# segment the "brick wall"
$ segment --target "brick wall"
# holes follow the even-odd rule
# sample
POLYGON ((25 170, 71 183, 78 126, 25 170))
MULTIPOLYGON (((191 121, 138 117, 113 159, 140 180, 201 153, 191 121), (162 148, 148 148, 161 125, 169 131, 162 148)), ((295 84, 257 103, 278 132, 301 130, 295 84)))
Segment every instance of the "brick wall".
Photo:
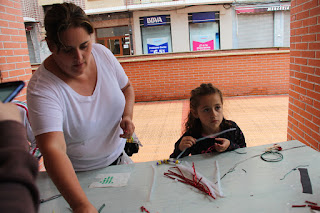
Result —
POLYGON ((211 82, 223 91, 224 96, 266 95, 283 94, 288 94, 289 84, 289 63, 290 55, 289 51, 273 49, 268 50, 262 49, 254 50, 238 50, 207 52, 198 53, 170 54, 166 59, 163 55, 143 56, 119 58, 119 60, 131 81, 135 89, 136 101, 151 101, 181 99, 189 98, 190 91, 204 82, 211 82))
MULTIPOLYGON (((4 82, 18 80, 23 80, 27 84, 32 74, 31 69, 29 58, 28 51, 26 36, 22 13, 20 0, 0 0, 0 53, 1 57, 0 60, 1 82, 4 82)), ((16 99, 22 101, 26 101, 26 88, 21 91, 19 95, 16 99)))
POLYGON ((318 150, 320 147, 320 67, 320 0, 291 0, 291 45, 290 68, 289 108, 288 123, 288 140, 296 139, 318 150))

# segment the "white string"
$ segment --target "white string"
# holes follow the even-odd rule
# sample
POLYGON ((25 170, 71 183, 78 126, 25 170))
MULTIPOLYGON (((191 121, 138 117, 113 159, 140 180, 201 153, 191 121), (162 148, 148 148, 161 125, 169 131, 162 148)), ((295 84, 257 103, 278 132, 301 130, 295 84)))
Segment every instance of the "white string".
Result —
POLYGON ((219 168, 218 161, 215 161, 215 167, 216 167, 215 169, 217 184, 219 195, 219 196, 223 197, 224 196, 222 190, 220 178, 220 172, 219 168))
MULTIPOLYGON (((223 134, 227 132, 236 130, 236 128, 231 128, 226 130, 213 134, 197 139, 196 142, 198 142, 208 138, 214 138, 219 135, 223 134)), ((187 149, 184 150, 178 155, 176 159, 179 159, 182 155, 187 149)))
POLYGON ((156 170, 154 166, 155 165, 151 165, 152 169, 153 169, 153 173, 152 184, 150 189, 149 194, 147 201, 150 202, 154 189, 155 181, 155 176, 156 170))

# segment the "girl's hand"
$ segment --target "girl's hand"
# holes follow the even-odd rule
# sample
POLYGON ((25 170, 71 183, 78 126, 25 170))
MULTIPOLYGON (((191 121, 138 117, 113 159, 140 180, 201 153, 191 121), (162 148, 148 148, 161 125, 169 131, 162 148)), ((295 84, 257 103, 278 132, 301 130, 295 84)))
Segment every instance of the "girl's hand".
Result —
POLYGON ((133 133, 135 129, 135 127, 130 117, 128 116, 124 117, 123 117, 120 123, 120 127, 122 128, 124 133, 119 136, 122 138, 131 138, 133 133))
POLYGON ((196 143, 196 139, 190 136, 187 136, 183 137, 179 145, 179 149, 180 151, 184 151, 186 148, 190 148, 192 146, 196 143))
POLYGON ((228 139, 222 138, 216 138, 214 139, 218 142, 214 144, 215 148, 216 151, 219 152, 224 152, 230 145, 230 141, 228 139))

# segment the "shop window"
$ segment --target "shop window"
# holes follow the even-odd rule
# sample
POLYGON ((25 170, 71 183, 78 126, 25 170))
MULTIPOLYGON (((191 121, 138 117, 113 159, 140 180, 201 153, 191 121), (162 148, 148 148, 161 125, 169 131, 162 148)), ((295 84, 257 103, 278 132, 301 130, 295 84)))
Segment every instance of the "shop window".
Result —
POLYGON ((25 23, 26 36, 30 62, 32 64, 40 63, 41 62, 39 50, 40 50, 39 42, 37 38, 36 28, 36 24, 32 23, 25 23))
POLYGON ((99 43, 106 46, 115 56, 130 55, 132 51, 131 50, 131 38, 129 26, 123 26, 119 27, 107 28, 102 28, 96 29, 97 41, 97 43, 99 43))
POLYGON ((189 22, 189 27, 190 47, 190 51, 194 51, 217 50, 220 49, 220 40, 219 13, 217 12, 202 12, 200 13, 192 13, 188 14, 189 22))
POLYGON ((141 16, 140 21, 142 40, 143 50, 143 54, 154 54, 172 52, 171 30, 170 23, 170 16, 168 15, 159 15, 161 16, 142 17, 141 16))

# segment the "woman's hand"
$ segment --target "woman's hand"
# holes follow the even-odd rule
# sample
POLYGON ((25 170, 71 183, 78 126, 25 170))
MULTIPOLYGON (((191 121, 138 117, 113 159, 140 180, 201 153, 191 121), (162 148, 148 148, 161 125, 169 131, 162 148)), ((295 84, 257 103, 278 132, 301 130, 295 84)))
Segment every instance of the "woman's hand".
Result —
POLYGON ((122 128, 124 133, 119 136, 122 138, 131 138, 133 133, 135 129, 135 127, 130 116, 124 116, 121 121, 120 123, 120 127, 122 128))
POLYGON ((218 152, 224 152, 230 145, 230 141, 228 139, 222 138, 216 138, 214 139, 218 142, 214 144, 215 150, 218 152))
POLYGON ((195 144, 196 143, 196 139, 190 136, 187 136, 183 137, 179 145, 179 149, 180 151, 184 151, 185 149, 189 148, 195 144))

